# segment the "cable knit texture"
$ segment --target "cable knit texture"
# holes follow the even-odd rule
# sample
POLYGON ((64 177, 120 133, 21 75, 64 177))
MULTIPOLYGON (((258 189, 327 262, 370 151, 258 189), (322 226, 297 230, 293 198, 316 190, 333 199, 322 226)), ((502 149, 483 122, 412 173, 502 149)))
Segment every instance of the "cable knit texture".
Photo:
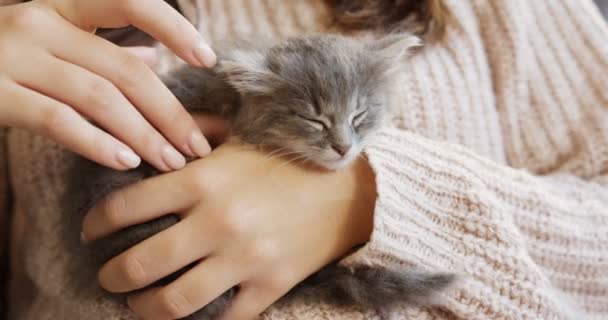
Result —
MULTIPOLYGON (((376 174, 378 189, 374 231, 370 242, 342 262, 346 264, 363 263, 439 271, 452 270, 464 276, 454 289, 443 294, 443 306, 431 308, 398 308, 388 313, 394 319, 608 319, 608 29, 590 0, 531 1, 527 0, 444 0, 449 13, 446 41, 440 44, 430 45, 404 63, 395 94, 396 108, 393 125, 383 130, 366 152, 376 174)), ((132 315, 120 304, 105 300, 86 300, 64 290, 71 277, 63 268, 69 257, 62 250, 56 225, 58 196, 64 188, 62 150, 46 140, 16 129, 9 134, 8 149, 11 183, 15 196, 12 263, 11 319, 132 319, 132 315)), ((180 6, 211 43, 238 35, 257 34, 278 38, 328 30, 331 22, 321 1, 295 0, 181 0, 180 6)), ((343 309, 297 300, 279 301, 262 315, 261 319, 375 319, 379 316, 367 310, 343 309)), ((168 55, 159 69, 169 69, 177 61, 168 55)))

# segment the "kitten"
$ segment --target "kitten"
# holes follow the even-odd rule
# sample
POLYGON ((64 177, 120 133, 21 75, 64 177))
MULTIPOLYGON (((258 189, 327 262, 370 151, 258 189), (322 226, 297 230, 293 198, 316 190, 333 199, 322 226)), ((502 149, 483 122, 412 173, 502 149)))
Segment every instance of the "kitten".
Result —
POLYGON ((321 36, 290 39, 275 45, 254 44, 241 42, 220 59, 219 67, 209 71, 185 67, 166 78, 165 83, 190 111, 204 111, 225 116, 231 125, 231 134, 247 144, 284 148, 299 155, 304 155, 315 164, 327 169, 338 169, 348 164, 357 157, 373 132, 377 130, 388 113, 386 109, 387 99, 386 89, 399 57, 403 57, 410 47, 418 43, 416 37, 395 35, 376 42, 365 44, 347 38, 326 35, 321 36))
MULTIPOLYGON (((254 43, 240 43, 220 54, 218 67, 208 70, 184 67, 173 72, 164 79, 165 83, 189 111, 201 111, 222 115, 229 124, 231 135, 248 144, 282 148, 305 156, 318 166, 331 170, 339 169, 352 162, 387 118, 388 94, 392 76, 401 60, 418 42, 416 38, 408 35, 392 35, 374 41, 359 41, 335 35, 320 35, 288 39, 274 44, 254 43)), ((448 286, 455 279, 453 274, 406 271, 377 266, 361 266, 345 267, 334 264, 326 267, 293 289, 288 296, 312 299, 343 306, 355 306, 383 311, 395 304, 428 304, 433 294, 448 286)), ((98 200, 117 188, 158 173, 147 164, 128 172, 116 172, 80 158, 71 167, 70 185, 65 196, 65 219, 81 218, 98 200)), ((90 268, 87 274, 92 275, 103 262, 177 222, 177 216, 171 215, 153 221, 128 228, 88 246, 86 251, 80 250, 79 255, 87 254, 89 265, 75 264, 73 269, 90 268)), ((204 308, 187 318, 199 320, 216 319, 238 289, 233 288, 204 308)), ((155 284, 160 285, 174 279, 185 271, 188 267, 155 284)), ((81 284, 86 286, 84 276, 81 284)))

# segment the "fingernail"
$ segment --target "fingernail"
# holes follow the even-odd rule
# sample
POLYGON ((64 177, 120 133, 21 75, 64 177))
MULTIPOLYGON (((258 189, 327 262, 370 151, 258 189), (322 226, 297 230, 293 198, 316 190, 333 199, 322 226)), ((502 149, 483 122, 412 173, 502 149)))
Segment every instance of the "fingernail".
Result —
POLYGON ((128 168, 133 168, 138 167, 141 162, 141 158, 131 151, 127 150, 123 150, 118 153, 118 159, 119 163, 128 168))
POLYGON ((85 235, 82 231, 80 234, 80 240, 82 244, 84 244, 88 243, 88 240, 87 240, 85 235))
POLYGON ((189 145, 191 149, 197 156, 202 157, 206 156, 211 152, 211 148, 208 142, 207 141, 200 132, 196 131, 191 134, 190 138, 189 145))
POLYGON ((196 58, 203 66, 208 67, 213 67, 217 61, 217 57, 213 50, 203 41, 199 41, 194 50, 194 54, 196 58))
POLYGON ((186 161, 183 155, 182 155, 176 150, 172 147, 168 145, 163 148, 162 153, 162 158, 165 163, 166 164, 171 168, 175 170, 176 170, 180 169, 184 167, 186 163, 186 161))

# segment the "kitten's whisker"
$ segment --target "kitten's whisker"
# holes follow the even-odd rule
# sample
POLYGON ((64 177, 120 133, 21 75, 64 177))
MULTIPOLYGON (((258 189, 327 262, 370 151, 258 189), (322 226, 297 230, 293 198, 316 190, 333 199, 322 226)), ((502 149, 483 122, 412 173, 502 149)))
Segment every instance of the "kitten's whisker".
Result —
POLYGON ((287 165, 299 160, 303 158, 305 158, 308 156, 305 154, 301 154, 300 156, 293 158, 284 162, 275 169, 279 169, 287 165))
POLYGON ((279 154, 276 154, 271 157, 266 157, 265 160, 267 161, 278 158, 282 158, 293 155, 300 155, 300 156, 298 156, 289 160, 291 162, 300 158, 301 158, 301 154, 302 153, 295 151, 291 151, 293 152, 287 152, 279 154))
POLYGON ((304 161, 303 163, 306 164, 310 163, 314 163, 313 159, 311 157, 307 157, 304 161))
POLYGON ((264 158, 265 161, 273 159, 279 157, 283 157, 292 154, 297 154, 297 152, 290 152, 280 153, 283 151, 287 149, 287 147, 283 147, 272 151, 273 152, 268 153, 264 158))
POLYGON ((271 156, 277 153, 279 153, 288 148, 286 147, 282 147, 280 148, 276 148, 276 149, 272 151, 267 154, 269 156, 271 156))
POLYGON ((297 151, 292 151, 290 152, 285 152, 280 154, 274 155, 277 157, 284 157, 294 155, 299 155, 302 153, 297 151))
POLYGON ((264 160, 269 160, 275 158, 277 156, 281 156, 281 152, 284 151, 279 149, 269 153, 264 156, 264 160))

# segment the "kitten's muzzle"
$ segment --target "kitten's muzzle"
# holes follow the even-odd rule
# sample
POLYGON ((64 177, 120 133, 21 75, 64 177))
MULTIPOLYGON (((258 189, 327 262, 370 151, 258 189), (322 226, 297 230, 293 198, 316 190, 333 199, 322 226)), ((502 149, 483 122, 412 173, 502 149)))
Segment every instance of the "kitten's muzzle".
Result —
POLYGON ((335 144, 333 145, 332 146, 333 150, 337 152, 341 157, 343 157, 349 152, 352 147, 352 144, 335 144))

